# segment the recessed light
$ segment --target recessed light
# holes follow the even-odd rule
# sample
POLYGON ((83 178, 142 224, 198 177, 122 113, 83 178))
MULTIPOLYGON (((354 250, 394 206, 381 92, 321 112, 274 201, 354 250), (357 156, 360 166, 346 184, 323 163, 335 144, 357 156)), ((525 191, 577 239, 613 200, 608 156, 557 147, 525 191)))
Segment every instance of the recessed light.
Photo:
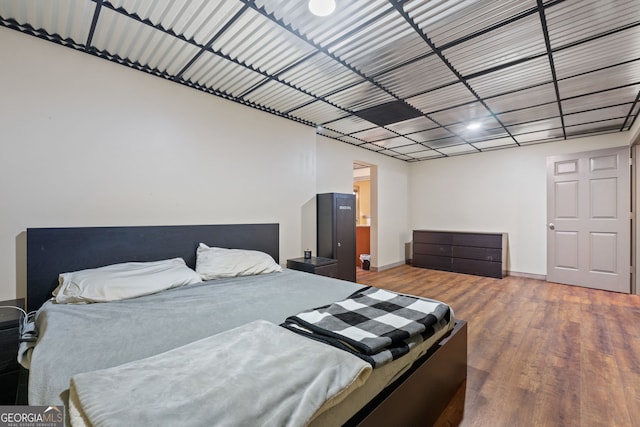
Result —
POLYGON ((321 17, 330 15, 335 9, 336 5, 334 0, 309 0, 308 6, 310 11, 315 15, 321 17))
POLYGON ((468 124, 466 128, 469 130, 476 130, 481 128, 482 127, 481 123, 477 122, 472 122, 468 124))

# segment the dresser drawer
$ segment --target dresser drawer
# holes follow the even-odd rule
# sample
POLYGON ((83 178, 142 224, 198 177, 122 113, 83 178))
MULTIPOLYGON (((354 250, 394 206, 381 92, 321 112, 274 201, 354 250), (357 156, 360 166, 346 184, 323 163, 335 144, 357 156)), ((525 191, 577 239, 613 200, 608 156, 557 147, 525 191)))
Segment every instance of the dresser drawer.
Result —
POLYGON ((476 247, 464 246, 452 246, 452 253, 454 258, 461 258, 497 262, 501 262, 502 258, 502 253, 501 249, 489 248, 476 247))
POLYGON ((452 257, 443 257, 439 256, 418 254, 414 254, 412 261, 412 265, 416 267, 441 270, 447 271, 451 271, 452 267, 452 257))
POLYGON ((502 278, 502 264, 498 262, 492 262, 457 258, 453 258, 453 271, 459 273, 498 278, 502 278))
POLYGON ((422 231, 416 230, 413 234, 413 239, 414 245, 417 243, 422 243, 441 244, 450 245, 452 242, 452 237, 451 233, 443 232, 422 231))
POLYGON ((414 250, 415 254, 431 255, 442 256, 451 256, 452 252, 452 247, 449 245, 436 244, 422 243, 414 243, 414 250))
POLYGON ((456 246, 466 246, 490 248, 495 248, 502 249, 502 234, 487 234, 465 233, 459 233, 454 235, 453 233, 452 244, 456 246))

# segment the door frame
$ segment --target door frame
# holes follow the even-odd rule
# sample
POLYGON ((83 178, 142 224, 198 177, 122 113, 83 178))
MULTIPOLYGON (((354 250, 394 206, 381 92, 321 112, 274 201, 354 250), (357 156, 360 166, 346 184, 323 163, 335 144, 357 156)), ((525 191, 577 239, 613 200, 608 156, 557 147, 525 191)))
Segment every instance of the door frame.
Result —
POLYGON ((638 272, 640 264, 640 252, 637 247, 640 243, 640 227, 638 227, 638 211, 640 200, 640 186, 638 183, 640 179, 640 173, 636 164, 637 160, 640 159, 640 127, 637 122, 634 126, 635 130, 630 130, 633 134, 629 139, 631 162, 631 195, 630 193, 632 214, 631 217, 631 264, 631 274, 632 278, 631 283, 631 294, 640 295, 640 279, 638 276, 638 272))
POLYGON ((634 143, 630 148, 631 166, 631 195, 631 208, 632 212, 631 219, 631 294, 640 295, 640 281, 637 272, 640 261, 640 252, 637 248, 640 241, 640 229, 638 226, 638 205, 640 198, 640 185, 637 184, 640 176, 636 163, 640 156, 640 145, 634 143))

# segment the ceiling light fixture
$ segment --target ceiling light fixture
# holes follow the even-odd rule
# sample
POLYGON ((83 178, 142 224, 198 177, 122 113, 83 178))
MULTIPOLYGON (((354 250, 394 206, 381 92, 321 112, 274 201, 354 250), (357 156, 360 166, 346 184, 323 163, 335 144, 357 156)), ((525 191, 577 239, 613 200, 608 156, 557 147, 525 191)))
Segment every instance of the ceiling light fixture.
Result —
POLYGON ((321 17, 330 15, 335 9, 336 5, 334 0, 309 0, 308 6, 310 11, 315 15, 321 17))
POLYGON ((477 122, 472 122, 468 124, 466 128, 469 130, 476 130, 481 128, 482 127, 481 123, 477 122))

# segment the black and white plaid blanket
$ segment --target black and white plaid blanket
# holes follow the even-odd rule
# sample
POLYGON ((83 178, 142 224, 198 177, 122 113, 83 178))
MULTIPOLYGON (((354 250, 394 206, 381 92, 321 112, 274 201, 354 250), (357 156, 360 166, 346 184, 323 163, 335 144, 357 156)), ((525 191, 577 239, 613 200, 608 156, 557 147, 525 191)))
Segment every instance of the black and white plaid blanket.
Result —
POLYGON ((439 330, 448 327, 452 314, 449 306, 439 301, 412 296, 372 287, 368 287, 353 294, 347 299, 297 314, 286 319, 282 326, 298 333, 348 351, 369 362, 375 368, 396 359, 409 352, 411 348, 419 344, 439 330))

